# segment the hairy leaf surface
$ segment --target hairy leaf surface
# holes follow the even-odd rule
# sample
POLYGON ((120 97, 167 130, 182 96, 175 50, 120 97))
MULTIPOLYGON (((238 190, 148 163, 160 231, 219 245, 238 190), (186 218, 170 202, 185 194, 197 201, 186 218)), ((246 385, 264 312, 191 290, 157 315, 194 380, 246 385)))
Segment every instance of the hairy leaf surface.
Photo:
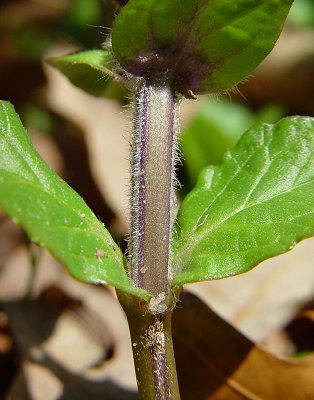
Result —
POLYGON ((48 249, 58 259, 65 264, 72 275, 81 281, 93 283, 109 283, 126 292, 137 294, 144 293, 132 287, 124 268, 125 261, 122 253, 108 232, 79 195, 51 170, 40 157, 30 142, 29 138, 11 104, 4 101, 0 101, 0 208, 24 228, 32 240, 39 245, 48 249))
POLYGON ((252 268, 265 259, 288 251, 299 241, 314 234, 314 119, 306 117, 290 117, 282 120, 274 125, 265 124, 253 127, 245 133, 235 148, 225 154, 222 165, 218 167, 208 167, 203 171, 195 188, 185 199, 179 212, 173 246, 173 253, 174 285, 198 281, 217 279, 242 273, 252 268))
POLYGON ((118 60, 125 69, 134 75, 147 77, 151 79, 159 79, 162 72, 164 79, 170 79, 177 90, 188 96, 191 91, 197 94, 222 91, 236 84, 253 71, 272 49, 280 33, 291 4, 292 0, 163 0, 130 0, 117 16, 113 26, 112 39, 113 51, 118 60))

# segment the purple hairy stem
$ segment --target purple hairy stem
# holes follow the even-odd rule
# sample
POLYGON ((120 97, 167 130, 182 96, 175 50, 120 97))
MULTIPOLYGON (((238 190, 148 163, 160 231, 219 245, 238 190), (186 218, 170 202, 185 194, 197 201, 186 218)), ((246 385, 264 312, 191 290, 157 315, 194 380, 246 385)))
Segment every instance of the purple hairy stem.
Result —
MULTIPOLYGON (((146 166, 147 161, 148 129, 148 118, 141 118, 139 115, 140 119, 140 128, 141 142, 139 154, 139 166, 140 170, 139 175, 138 200, 138 245, 139 252, 138 255, 138 265, 136 271, 137 276, 136 277, 138 286, 143 287, 144 282, 143 277, 143 273, 145 266, 144 250, 145 242, 145 212, 146 194, 145 177, 144 173, 146 166)), ((142 107, 143 115, 147 115, 148 111, 148 95, 147 90, 144 90, 142 94, 143 98, 143 102, 142 107)))
POLYGON ((132 170, 131 228, 130 252, 130 276, 136 286, 145 289, 161 300, 167 297, 169 290, 169 280, 170 276, 169 255, 172 213, 172 205, 174 197, 173 188, 174 153, 175 141, 174 136, 176 117, 176 102, 171 88, 164 83, 149 84, 142 80, 137 90, 133 139, 132 170))
POLYGON ((170 262, 170 245, 173 215, 174 191, 173 185, 174 177, 174 160, 176 144, 177 101, 169 83, 158 81, 150 84, 142 78, 137 85, 132 143, 131 208, 131 231, 129 245, 129 274, 135 286, 143 289, 151 294, 150 302, 118 292, 120 301, 126 313, 129 322, 140 400, 180 400, 176 372, 172 342, 171 325, 172 308, 175 300, 175 293, 170 290, 171 273, 170 262))

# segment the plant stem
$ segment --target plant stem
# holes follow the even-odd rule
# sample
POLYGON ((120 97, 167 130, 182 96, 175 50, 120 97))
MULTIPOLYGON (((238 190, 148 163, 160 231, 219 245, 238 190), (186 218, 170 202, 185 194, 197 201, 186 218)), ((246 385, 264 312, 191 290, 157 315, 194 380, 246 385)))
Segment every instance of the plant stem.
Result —
POLYGON ((131 336, 135 368, 139 392, 139 399, 144 400, 180 400, 172 341, 171 321, 172 311, 170 310, 161 314, 152 314, 146 304, 139 299, 135 298, 126 297, 124 293, 118 293, 120 302, 123 307, 128 319, 131 336))
POLYGON ((169 250, 171 226, 171 208, 173 196, 174 142, 174 132, 176 104, 173 92, 167 84, 163 83, 149 84, 143 80, 137 89, 135 111, 133 141, 132 166, 131 224, 130 257, 130 276, 136 286, 145 289, 154 295, 166 298, 169 292, 169 250))
POLYGON ((137 87, 136 94, 132 153, 131 231, 129 247, 129 275, 135 285, 149 292, 153 296, 148 305, 144 300, 118 293, 120 302, 125 310, 129 322, 140 400, 180 400, 172 342, 171 317, 174 300, 170 290, 170 282, 171 274, 169 260, 174 193, 173 184, 175 141, 174 137, 177 105, 174 94, 167 82, 148 83, 143 78, 137 87))

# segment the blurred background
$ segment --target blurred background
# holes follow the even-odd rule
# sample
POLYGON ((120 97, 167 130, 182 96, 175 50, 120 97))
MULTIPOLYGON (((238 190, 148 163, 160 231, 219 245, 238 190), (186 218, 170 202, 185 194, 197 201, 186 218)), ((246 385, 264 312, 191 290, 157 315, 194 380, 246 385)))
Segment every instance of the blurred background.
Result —
MULTIPOLYGON (((132 126, 132 113, 129 91, 113 83, 100 97, 92 96, 71 85, 65 77, 45 63, 45 59, 83 49, 100 47, 105 40, 118 9, 114 0, 0 0, 0 98, 13 103, 36 148, 49 165, 76 190, 104 223, 120 246, 125 250, 128 221, 129 167, 128 161, 130 144, 129 133, 132 126)), ((78 399, 93 398, 124 399, 136 399, 136 385, 126 322, 110 288, 92 287, 73 281, 64 270, 49 254, 30 243, 22 231, 0 212, 0 399, 78 399)), ((218 164, 225 150, 233 146, 247 128, 258 122, 274 122, 287 115, 314 115, 314 0, 295 0, 284 30, 273 52, 245 82, 239 84, 237 92, 218 97, 204 96, 195 101, 182 102, 180 146, 183 160, 177 171, 182 188, 178 194, 178 203, 194 185, 201 169, 208 164, 218 164)), ((288 254, 270 260, 247 274, 217 282, 195 284, 188 287, 220 315, 253 341, 262 345, 274 354, 289 356, 314 351, 314 271, 314 242, 310 239, 304 241, 288 254)))

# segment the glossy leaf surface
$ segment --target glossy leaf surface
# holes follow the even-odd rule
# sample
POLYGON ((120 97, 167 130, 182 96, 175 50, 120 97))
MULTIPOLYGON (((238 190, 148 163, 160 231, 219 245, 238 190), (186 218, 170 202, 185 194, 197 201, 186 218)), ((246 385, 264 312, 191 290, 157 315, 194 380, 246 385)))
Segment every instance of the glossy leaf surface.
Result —
POLYGON ((69 79, 71 83, 90 94, 97 96, 103 96, 110 97, 110 95, 113 90, 112 85, 118 86, 117 82, 113 81, 113 78, 118 78, 120 77, 113 72, 114 64, 110 51, 103 49, 94 49, 74 53, 63 56, 53 57, 47 60, 48 63, 60 71, 69 79))
POLYGON ((173 253, 174 285, 198 281, 216 279, 239 274, 247 271, 266 259, 290 250, 298 241, 314 234, 314 119, 306 117, 290 117, 282 120, 274 125, 263 124, 252 128, 244 134, 236 147, 225 154, 221 166, 207 168, 203 171, 195 188, 184 200, 179 212, 175 237, 173 244, 173 253))
POLYGON ((24 228, 32 240, 41 246, 46 248, 59 260, 66 265, 71 274, 81 281, 93 283, 109 283, 129 293, 140 294, 140 290, 134 289, 128 279, 124 267, 124 256, 108 232, 79 195, 62 180, 45 164, 31 144, 29 138, 11 104, 4 101, 0 101, 0 208, 24 228))
POLYGON ((143 76, 153 79, 160 79, 160 75, 171 80, 176 89, 186 95, 191 91, 197 94, 221 91, 232 87, 253 71, 272 49, 280 33, 293 0, 170 0, 130 0, 118 15, 113 25, 112 40, 113 51, 118 60, 125 69, 136 76, 143 76))

